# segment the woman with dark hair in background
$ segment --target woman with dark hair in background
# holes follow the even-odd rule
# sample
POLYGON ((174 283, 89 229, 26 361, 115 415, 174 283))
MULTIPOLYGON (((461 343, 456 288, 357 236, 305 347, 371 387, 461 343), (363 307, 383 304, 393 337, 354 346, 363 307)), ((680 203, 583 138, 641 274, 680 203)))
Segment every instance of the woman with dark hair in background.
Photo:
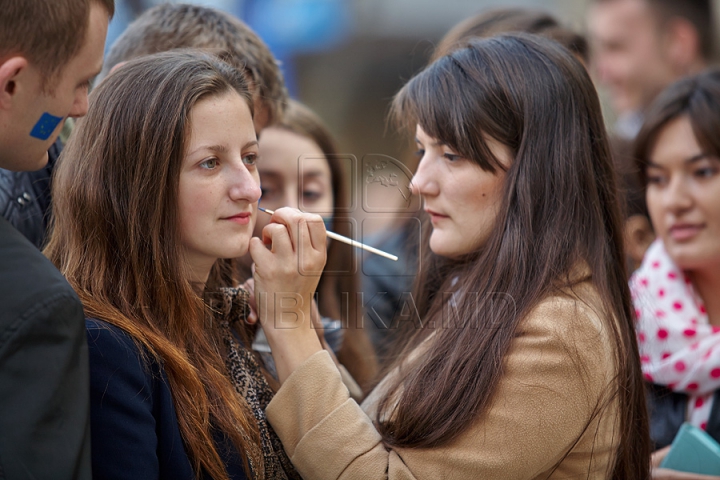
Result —
POLYGON ((77 292, 85 308, 90 361, 92 460, 94 478, 134 479, 184 479, 299 478, 263 412, 273 393, 250 348, 253 332, 243 320, 247 314, 247 291, 238 288, 223 259, 240 257, 247 252, 255 221, 260 190, 257 168, 258 147, 252 116, 252 100, 245 78, 235 69, 209 55, 182 51, 149 56, 131 61, 107 77, 91 95, 88 115, 79 121, 58 165, 53 186, 55 224, 46 252, 77 292))
MULTIPOLYGON (((650 453, 645 402, 622 249, 622 229, 607 138, 595 89, 583 66, 558 44, 533 36, 516 35, 476 41, 437 60, 403 87, 392 105, 396 118, 414 128, 421 160, 412 187, 423 199, 429 222, 423 242, 428 247, 416 288, 418 315, 409 325, 406 347, 361 407, 350 399, 333 364, 306 321, 293 324, 294 328, 277 328, 279 315, 269 302, 258 314, 271 346, 282 385, 265 412, 301 475, 315 479, 360 478, 619 478, 647 479, 650 453)), ((292 314, 307 316, 314 286, 311 279, 298 279, 286 266, 298 263, 298 245, 316 246, 324 241, 309 217, 289 210, 278 210, 263 231, 263 242, 252 238, 250 248, 255 264, 255 299, 281 292, 304 292, 304 302, 292 314)), ((303 258, 310 270, 322 268, 320 256, 314 261, 303 258)))
POLYGON ((658 450, 653 463, 657 466, 667 453, 665 447, 671 443, 683 422, 688 422, 704 430, 720 442, 720 70, 714 69, 675 83, 662 93, 650 108, 636 142, 636 157, 645 189, 649 214, 658 237, 648 250, 641 266, 634 274, 630 283, 637 316, 637 332, 643 371, 649 384, 651 438, 658 450))

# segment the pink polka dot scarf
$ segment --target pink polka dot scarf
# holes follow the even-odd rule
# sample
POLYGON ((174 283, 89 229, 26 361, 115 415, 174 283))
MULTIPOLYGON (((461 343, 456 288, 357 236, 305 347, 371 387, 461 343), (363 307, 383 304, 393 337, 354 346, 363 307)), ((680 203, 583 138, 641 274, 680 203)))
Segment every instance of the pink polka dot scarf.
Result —
POLYGON ((709 418, 714 391, 720 388, 720 328, 709 325, 706 311, 702 301, 695 291, 690 280, 673 262, 664 248, 662 241, 658 239, 649 248, 640 267, 630 278, 630 289, 637 319, 636 328, 643 372, 647 380, 653 383, 666 386, 672 390, 689 395, 687 420, 693 425, 705 429, 709 418))

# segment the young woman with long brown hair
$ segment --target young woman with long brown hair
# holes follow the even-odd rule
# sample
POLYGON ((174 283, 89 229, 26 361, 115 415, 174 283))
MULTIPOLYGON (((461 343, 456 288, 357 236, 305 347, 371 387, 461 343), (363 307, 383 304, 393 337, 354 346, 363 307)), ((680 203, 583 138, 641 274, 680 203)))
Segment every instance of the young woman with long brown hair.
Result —
POLYGON ((93 473, 95 478, 184 479, 298 478, 263 412, 273 393, 249 348, 252 333, 245 324, 247 291, 232 288, 231 270, 222 259, 245 255, 255 222, 260 189, 256 164, 258 149, 252 114, 252 101, 244 77, 229 65, 202 53, 179 52, 159 54, 131 61, 106 78, 91 95, 88 115, 77 125, 60 161, 53 187, 55 224, 46 252, 76 290, 84 305, 90 357, 92 452, 93 473))
POLYGON ((608 144, 597 95, 584 67, 561 46, 538 37, 514 35, 475 41, 442 57, 410 81, 393 100, 394 115, 414 128, 421 159, 413 183, 414 193, 421 195, 431 224, 423 241, 429 249, 423 261, 415 298, 418 314, 410 326, 405 350, 361 407, 349 398, 329 357, 324 353, 307 321, 286 329, 291 318, 308 318, 312 279, 299 279, 285 266, 302 260, 308 270, 321 268, 322 256, 312 253, 325 239, 309 215, 287 210, 277 211, 261 240, 251 239, 250 251, 255 261, 255 293, 258 300, 293 290, 306 296, 296 309, 280 309, 271 302, 260 303, 259 317, 272 348, 282 386, 265 411, 301 475, 315 479, 358 478, 368 479, 587 478, 646 479, 649 472, 650 447, 642 379, 623 258, 620 217, 608 144), (309 251, 314 255, 297 258, 297 251, 309 251))

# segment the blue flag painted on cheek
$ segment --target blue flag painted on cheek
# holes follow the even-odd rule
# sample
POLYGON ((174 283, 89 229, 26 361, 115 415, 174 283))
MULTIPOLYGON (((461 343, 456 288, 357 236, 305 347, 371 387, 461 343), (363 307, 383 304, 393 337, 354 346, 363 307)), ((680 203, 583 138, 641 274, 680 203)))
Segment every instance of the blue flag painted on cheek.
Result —
POLYGON ((30 136, 43 140, 47 140, 51 135, 57 126, 63 119, 63 117, 57 117, 45 112, 30 132, 30 136))

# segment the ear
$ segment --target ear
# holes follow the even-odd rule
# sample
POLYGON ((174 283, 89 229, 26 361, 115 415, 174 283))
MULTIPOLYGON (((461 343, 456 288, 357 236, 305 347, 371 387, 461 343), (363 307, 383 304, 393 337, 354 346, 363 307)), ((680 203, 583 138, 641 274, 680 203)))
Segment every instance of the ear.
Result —
POLYGON ((668 42, 667 46, 668 58, 671 63, 676 70, 683 74, 687 73, 691 66, 697 62, 701 55, 700 39, 696 28, 687 20, 683 18, 674 18, 668 24, 666 36, 668 42))
POLYGON ((19 56, 15 56, 4 59, 0 65, 0 109, 9 109, 16 91, 16 83, 20 75, 28 66, 28 62, 26 58, 19 56))

